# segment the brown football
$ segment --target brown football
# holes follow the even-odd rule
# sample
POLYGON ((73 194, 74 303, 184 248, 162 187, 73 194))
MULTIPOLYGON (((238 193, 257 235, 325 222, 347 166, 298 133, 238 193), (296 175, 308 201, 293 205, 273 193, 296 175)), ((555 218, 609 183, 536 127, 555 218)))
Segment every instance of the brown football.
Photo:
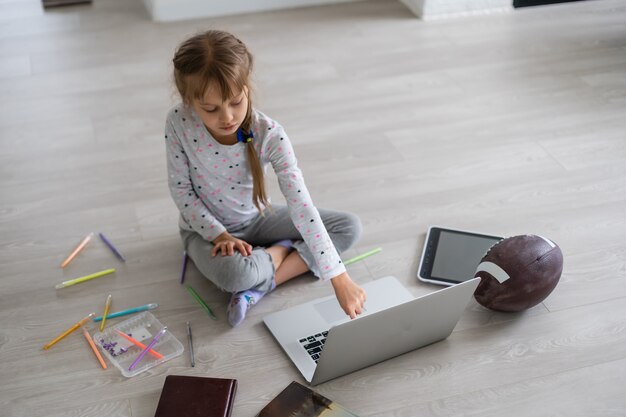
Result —
POLYGON ((530 234, 510 237, 500 241, 490 248, 481 261, 474 276, 482 278, 475 292, 474 296, 480 304, 492 310, 508 312, 518 312, 534 306, 543 301, 555 288, 560 278, 563 267, 563 256, 559 246, 550 240, 540 236, 530 234))

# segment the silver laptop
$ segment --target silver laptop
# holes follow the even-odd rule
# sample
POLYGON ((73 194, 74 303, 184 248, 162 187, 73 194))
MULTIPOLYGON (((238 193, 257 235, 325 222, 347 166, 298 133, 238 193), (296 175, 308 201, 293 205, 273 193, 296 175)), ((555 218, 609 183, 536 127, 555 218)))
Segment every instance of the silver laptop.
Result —
POLYGON ((340 307, 334 295, 318 299, 267 315, 264 319, 265 324, 308 383, 315 385, 441 340, 449 337, 481 279, 477 278, 416 298, 394 277, 388 276, 362 285, 367 294, 366 311, 356 319, 350 320, 340 307))

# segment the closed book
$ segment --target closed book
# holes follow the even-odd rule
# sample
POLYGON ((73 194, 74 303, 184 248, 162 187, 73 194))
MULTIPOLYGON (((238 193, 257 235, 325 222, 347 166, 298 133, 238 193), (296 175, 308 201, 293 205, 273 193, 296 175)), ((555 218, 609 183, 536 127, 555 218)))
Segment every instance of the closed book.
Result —
POLYGON ((205 377, 183 376, 170 375, 166 377, 158 405, 154 417, 229 417, 231 414, 238 381, 234 379, 228 379, 205 377))
POLYGON ((349 411, 342 406, 320 394, 294 381, 266 405, 256 417, 316 417, 320 416, 329 417, 358 417, 357 415, 349 411))

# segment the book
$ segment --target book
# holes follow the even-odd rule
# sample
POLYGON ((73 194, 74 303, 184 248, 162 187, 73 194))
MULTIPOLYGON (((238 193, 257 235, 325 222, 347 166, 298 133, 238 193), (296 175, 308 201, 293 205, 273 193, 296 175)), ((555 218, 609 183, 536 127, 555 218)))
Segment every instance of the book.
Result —
POLYGON ((228 379, 205 377, 184 376, 168 375, 165 380, 155 415, 155 417, 230 417, 237 387, 237 379, 228 379))
POLYGON ((349 411, 342 406, 322 395, 294 381, 266 405, 256 417, 316 417, 320 416, 329 417, 358 417, 357 415, 349 411))

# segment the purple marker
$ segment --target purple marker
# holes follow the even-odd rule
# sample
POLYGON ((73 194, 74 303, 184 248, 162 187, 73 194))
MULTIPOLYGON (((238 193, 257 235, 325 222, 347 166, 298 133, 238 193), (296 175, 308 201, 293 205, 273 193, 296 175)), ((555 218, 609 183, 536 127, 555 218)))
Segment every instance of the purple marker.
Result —
POLYGON ((150 351, 162 336, 166 333, 168 327, 164 327, 159 333, 158 332, 148 346, 144 349, 130 366, 127 370, 132 371, 143 357, 150 351))
POLYGON ((184 251, 183 254, 183 261, 180 276, 180 284, 183 284, 185 278, 186 268, 188 260, 188 256, 186 251, 184 251))
POLYGON ((107 238, 101 233, 98 234, 101 239, 110 249, 118 258, 124 262, 127 260, 121 255, 121 254, 107 238))

